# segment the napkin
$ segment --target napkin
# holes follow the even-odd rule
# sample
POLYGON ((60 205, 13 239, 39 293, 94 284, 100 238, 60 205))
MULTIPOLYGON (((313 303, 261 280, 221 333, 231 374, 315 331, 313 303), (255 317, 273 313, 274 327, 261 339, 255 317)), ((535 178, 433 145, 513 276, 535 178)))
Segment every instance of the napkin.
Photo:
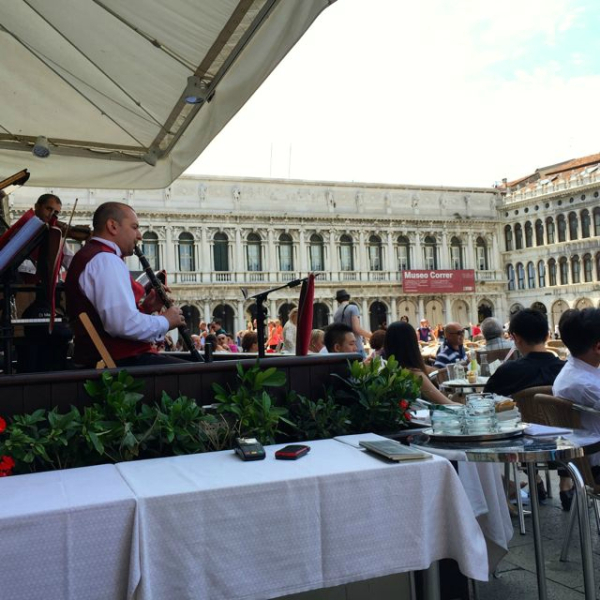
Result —
POLYGON ((557 427, 548 426, 537 424, 532 424, 523 430, 525 434, 531 436, 555 436, 569 434, 573 432, 572 429, 557 427))

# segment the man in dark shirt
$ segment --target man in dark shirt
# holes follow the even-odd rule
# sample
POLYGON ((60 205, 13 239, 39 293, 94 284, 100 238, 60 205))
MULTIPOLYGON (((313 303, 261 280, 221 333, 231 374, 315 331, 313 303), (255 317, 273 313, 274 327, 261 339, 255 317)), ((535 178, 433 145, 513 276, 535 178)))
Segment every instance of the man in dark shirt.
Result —
POLYGON ((548 324, 546 316, 538 311, 530 309, 524 309, 515 314, 510 321, 509 332, 515 343, 516 348, 521 352, 523 358, 503 363, 490 378, 485 387, 484 391, 501 395, 509 395, 527 388, 552 384, 565 363, 545 349, 545 343, 548 337, 548 324))

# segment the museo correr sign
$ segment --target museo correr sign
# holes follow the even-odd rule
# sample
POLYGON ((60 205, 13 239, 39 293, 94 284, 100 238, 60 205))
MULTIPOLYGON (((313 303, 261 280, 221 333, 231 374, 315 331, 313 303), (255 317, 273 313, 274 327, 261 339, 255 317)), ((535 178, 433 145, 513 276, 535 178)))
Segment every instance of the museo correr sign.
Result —
POLYGON ((475 292, 475 275, 474 270, 406 270, 402 272, 403 293, 450 293, 475 292))

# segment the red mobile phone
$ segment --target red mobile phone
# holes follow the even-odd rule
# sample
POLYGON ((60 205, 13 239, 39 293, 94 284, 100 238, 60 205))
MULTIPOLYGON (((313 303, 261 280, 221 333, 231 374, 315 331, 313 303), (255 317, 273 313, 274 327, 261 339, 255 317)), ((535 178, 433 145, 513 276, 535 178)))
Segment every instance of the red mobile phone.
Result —
POLYGON ((310 451, 310 447, 305 445, 289 445, 275 452, 275 458, 283 460, 295 460, 306 454, 310 451))

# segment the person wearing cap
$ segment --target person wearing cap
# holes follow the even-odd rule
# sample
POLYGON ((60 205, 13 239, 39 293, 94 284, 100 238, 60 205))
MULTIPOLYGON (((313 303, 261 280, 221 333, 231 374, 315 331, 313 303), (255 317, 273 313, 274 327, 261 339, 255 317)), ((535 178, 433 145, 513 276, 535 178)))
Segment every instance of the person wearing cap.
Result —
POLYGON ((350 294, 344 289, 336 291, 336 299, 339 304, 338 308, 334 315, 333 320, 336 323, 344 323, 350 327, 355 336, 356 340, 357 351, 365 357, 363 338, 367 340, 371 338, 371 332, 362 328, 361 326, 359 309, 356 305, 349 302, 350 298, 350 294))

